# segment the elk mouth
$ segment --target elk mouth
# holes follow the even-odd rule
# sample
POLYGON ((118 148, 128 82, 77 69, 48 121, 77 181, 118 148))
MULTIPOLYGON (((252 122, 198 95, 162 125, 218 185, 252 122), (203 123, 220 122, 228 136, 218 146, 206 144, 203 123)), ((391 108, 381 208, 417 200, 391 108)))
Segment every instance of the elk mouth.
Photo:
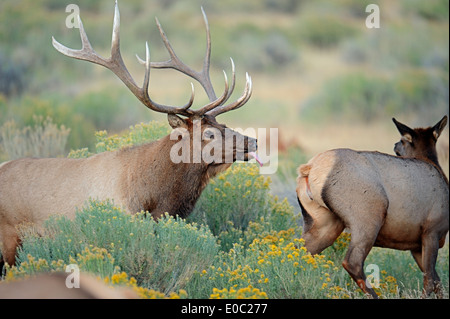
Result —
POLYGON ((263 163, 256 153, 256 151, 251 151, 253 152, 246 152, 244 155, 244 161, 248 161, 254 158, 258 164, 262 167, 263 165, 263 163))
POLYGON ((399 151, 399 143, 397 143, 394 145, 394 149, 393 150, 396 155, 400 157, 401 155, 399 151))
POLYGON ((257 140, 252 138, 248 138, 247 147, 245 147, 244 157, 244 161, 250 161, 253 157, 262 168, 263 164, 261 160, 258 156, 256 152, 257 148, 257 140))

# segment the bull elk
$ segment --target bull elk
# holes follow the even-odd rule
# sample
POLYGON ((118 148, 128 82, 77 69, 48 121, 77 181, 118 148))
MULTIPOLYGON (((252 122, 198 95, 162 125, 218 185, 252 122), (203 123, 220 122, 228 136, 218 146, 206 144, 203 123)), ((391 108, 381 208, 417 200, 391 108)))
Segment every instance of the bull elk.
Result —
POLYGON ((442 296, 439 278, 435 268, 438 251, 444 244, 449 228, 449 183, 439 164, 436 151, 436 142, 447 122, 446 115, 434 127, 413 129, 393 119, 402 139, 396 144, 394 150, 397 156, 377 152, 357 151, 346 149, 338 149, 326 151, 317 155, 306 164, 300 166, 296 190, 304 221, 303 235, 306 249, 312 254, 318 254, 333 243, 344 229, 348 228, 351 233, 351 240, 342 265, 362 290, 376 299, 378 294, 366 283, 366 277, 363 270, 364 261, 373 246, 411 251, 413 257, 424 275, 424 294, 428 295, 434 291, 438 297, 442 296))
POLYGON ((247 73, 244 92, 236 101, 226 104, 232 93, 235 85, 235 68, 232 60, 232 81, 230 86, 224 70, 225 86, 223 94, 217 98, 209 76, 211 45, 209 25, 202 7, 203 18, 206 26, 207 46, 202 70, 198 72, 183 63, 175 53, 157 18, 157 27, 171 59, 164 62, 151 62, 147 43, 145 60, 138 58, 139 62, 145 66, 145 73, 142 88, 137 85, 124 64, 119 47, 119 9, 116 1, 115 7, 111 51, 111 56, 105 60, 93 50, 78 15, 78 19, 82 48, 78 50, 67 48, 52 38, 53 46, 61 53, 69 57, 84 60, 104 66, 112 71, 145 106, 154 111, 168 114, 168 121, 173 130, 184 130, 175 140, 169 135, 154 142, 117 151, 101 153, 86 159, 48 158, 26 158, 7 162, 0 167, 0 236, 3 258, 8 264, 14 264, 16 249, 20 243, 16 227, 21 223, 30 222, 39 225, 52 214, 63 214, 70 218, 74 216, 76 209, 82 207, 90 198, 102 200, 108 198, 112 199, 129 213, 146 210, 156 219, 166 212, 184 217, 191 213, 196 202, 210 178, 229 167, 237 159, 248 160, 256 155, 257 142, 255 138, 241 135, 216 121, 216 116, 243 106, 250 98, 252 91, 252 82, 247 73), (151 68, 171 68, 190 76, 201 84, 211 102, 195 110, 191 109, 194 98, 194 89, 192 84, 192 93, 188 104, 180 107, 158 104, 149 97, 148 88, 151 68), (213 161, 205 160, 175 163, 171 159, 171 153, 175 144, 187 137, 190 147, 190 154, 197 152, 213 141, 219 141, 228 146, 221 149, 222 154, 213 161), (193 141, 196 132, 200 135, 199 142, 193 141), (230 145, 229 138, 234 141, 230 145))

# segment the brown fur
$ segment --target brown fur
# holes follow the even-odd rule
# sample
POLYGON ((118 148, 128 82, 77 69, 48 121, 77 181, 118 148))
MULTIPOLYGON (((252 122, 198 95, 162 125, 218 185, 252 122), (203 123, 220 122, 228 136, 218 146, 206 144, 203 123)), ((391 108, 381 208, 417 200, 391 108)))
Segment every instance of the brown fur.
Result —
POLYGON ((67 288, 66 283, 68 273, 55 272, 56 273, 41 274, 33 277, 7 282, 0 282, 0 299, 138 299, 139 297, 132 289, 127 287, 113 288, 107 286, 98 279, 86 274, 80 274, 80 287, 67 288))
MULTIPOLYGON (((0 239, 4 261, 14 265, 16 248, 20 244, 16 228, 23 223, 31 222, 39 226, 51 215, 62 214, 72 218, 77 208, 81 208, 90 198, 100 200, 113 199, 116 205, 122 206, 128 213, 135 213, 143 210, 148 211, 154 218, 158 218, 167 211, 170 215, 185 217, 191 213, 197 200, 210 179, 230 166, 230 163, 182 163, 176 164, 171 161, 170 152, 173 145, 178 142, 167 136, 157 141, 140 146, 132 147, 113 152, 106 152, 84 159, 47 158, 43 159, 29 158, 20 159, 8 162, 0 168, 0 239)), ((229 129, 210 118, 205 117, 200 121, 194 123, 201 126, 201 133, 213 126, 223 134, 229 129)), ((183 128, 190 132, 191 155, 194 124, 189 120, 178 119, 176 128, 183 128)), ((256 151, 256 140, 245 136, 244 152, 248 159, 248 151, 256 151)), ((233 160, 236 160, 236 144, 229 150, 223 149, 222 156, 224 160, 227 152, 233 152, 233 160)), ((202 148, 210 142, 202 137, 202 148)))
POLYGON ((436 148, 436 141, 446 124, 446 116, 433 128, 413 130, 394 120, 402 136, 401 141, 395 145, 395 151, 399 157, 377 152, 364 152, 347 149, 330 150, 317 155, 306 164, 299 167, 297 193, 304 218, 303 238, 307 249, 314 255, 332 244, 342 231, 347 228, 351 231, 352 237, 343 265, 351 276, 366 293, 376 298, 376 293, 364 283, 366 279, 363 269, 363 263, 372 246, 376 246, 411 251, 414 258, 424 274, 424 291, 427 295, 434 291, 441 295, 439 280, 435 267, 438 248, 442 246, 449 228, 448 199, 449 194, 448 181, 437 161, 436 148))

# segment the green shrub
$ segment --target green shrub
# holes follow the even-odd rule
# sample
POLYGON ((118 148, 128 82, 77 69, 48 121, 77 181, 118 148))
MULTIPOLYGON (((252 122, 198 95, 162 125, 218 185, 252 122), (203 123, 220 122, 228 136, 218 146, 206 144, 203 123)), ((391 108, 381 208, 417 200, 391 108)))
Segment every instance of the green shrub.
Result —
POLYGON ((56 157, 65 155, 65 149, 70 131, 63 124, 59 127, 53 123, 51 118, 44 119, 36 116, 32 127, 28 126, 20 130, 14 120, 4 123, 0 128, 0 145, 7 155, 9 160, 25 157, 56 157))
POLYGON ((433 118, 440 117, 448 111, 448 77, 441 76, 417 69, 402 72, 393 77, 389 77, 372 74, 355 73, 337 77, 328 81, 318 95, 308 101, 302 111, 305 118, 314 119, 354 120, 367 122, 375 119, 395 116, 401 113, 418 114, 433 121, 433 118))
MULTIPOLYGON (((366 260, 365 265, 373 264, 379 266, 382 273, 382 275, 389 275, 395 278, 398 286, 398 291, 396 292, 392 291, 392 297, 413 298, 422 298, 423 274, 417 265, 409 251, 399 251, 374 247, 371 251, 366 260)), ((449 247, 447 243, 443 248, 439 250, 436 266, 436 270, 441 280, 444 290, 444 297, 448 298, 449 284, 449 247)))
POLYGON ((198 200, 193 212, 186 220, 206 225, 211 229, 212 233, 218 237, 222 250, 227 251, 237 242, 247 246, 255 239, 284 230, 296 228, 297 224, 292 208, 286 200, 280 201, 269 194, 270 178, 259 174, 259 167, 255 164, 233 164, 230 168, 209 183, 198 200))
POLYGON ((235 244, 229 252, 219 254, 214 264, 195 276, 187 288, 190 296, 196 297, 199 292, 201 296, 209 293, 211 298, 219 298, 216 294, 219 290, 225 289, 230 290, 239 290, 251 286, 267 294, 268 298, 326 298, 330 283, 336 283, 344 287, 350 282, 350 278, 345 277, 345 273, 330 260, 326 259, 324 255, 310 255, 303 246, 303 241, 290 236, 286 237, 276 235, 256 239, 246 248, 240 244, 235 244))
MULTIPOLYGON (((247 248, 237 242, 229 252, 220 252, 213 265, 194 275, 186 289, 192 298, 226 298, 230 294, 246 288, 257 289, 252 297, 275 299, 282 298, 297 298, 320 299, 328 298, 347 299, 352 298, 361 299, 367 298, 341 265, 342 259, 346 252, 350 238, 349 234, 345 233, 340 236, 335 243, 321 254, 313 256, 306 251, 303 240, 287 236, 284 231, 274 236, 270 235, 263 238, 257 238, 247 248)), ((422 274, 418 269, 409 253, 393 250, 374 248, 367 259, 365 265, 374 264, 379 267, 379 280, 375 289, 380 298, 420 298, 422 291, 422 274)), ((448 244, 440 251, 437 266, 437 270, 441 276, 444 289, 444 297, 448 299, 448 244)), ((369 276, 370 271, 365 269, 369 276)))
POLYGON ((94 273, 102 277, 111 276, 119 271, 123 271, 130 276, 134 277, 139 285, 148 288, 156 289, 166 294, 183 288, 187 283, 194 272, 199 272, 212 262, 218 251, 216 240, 206 227, 188 224, 181 219, 165 216, 156 222, 151 218, 146 218, 146 213, 139 213, 135 215, 128 215, 108 201, 104 202, 91 201, 84 209, 78 212, 73 220, 60 216, 51 218, 46 222, 40 236, 30 228, 23 230, 21 235, 22 245, 17 257, 17 266, 29 261, 30 256, 37 260, 46 260, 49 270, 59 270, 62 264, 76 263, 81 270, 94 273))
POLYGON ((413 12, 422 17, 429 20, 439 20, 444 21, 449 19, 449 1, 445 0, 430 0, 426 1, 414 0, 406 0, 408 1, 403 0, 402 3, 405 11, 413 12))
POLYGON ((93 145, 94 135, 95 130, 93 124, 81 114, 75 113, 68 103, 57 99, 41 98, 29 96, 24 96, 19 98, 7 100, 3 106, 0 100, 0 109, 4 112, 0 118, 0 125, 8 121, 13 120, 20 126, 34 126, 36 117, 51 118, 54 123, 60 126, 62 125, 70 129, 70 135, 68 136, 67 145, 68 149, 84 146, 89 146, 93 145))
POLYGON ((402 72, 405 68, 423 68, 427 70, 433 69, 437 71, 448 71, 449 61, 448 63, 449 29, 436 24, 424 23, 417 27, 413 21, 396 20, 395 22, 386 22, 375 32, 371 32, 362 36, 349 39, 344 43, 342 56, 348 62, 366 62, 371 65, 373 69, 383 69, 393 74, 402 72))
POLYGON ((385 106, 392 100, 397 105, 396 97, 392 87, 387 80, 381 77, 370 76, 360 73, 341 76, 325 83, 322 91, 315 97, 310 100, 303 111, 303 116, 318 119, 322 118, 349 119, 361 119, 367 121, 377 116, 383 112, 385 106))
POLYGON ((0 93, 7 97, 18 95, 22 94, 25 88, 25 81, 26 77, 24 68, 13 61, 5 55, 0 50, 0 93))
POLYGON ((115 134, 109 136, 107 130, 95 132, 96 141, 95 148, 95 153, 89 152, 89 148, 84 148, 71 151, 68 156, 70 158, 85 158, 95 154, 107 151, 114 151, 124 147, 144 144, 161 138, 171 133, 167 124, 156 121, 152 121, 148 123, 141 123, 131 127, 121 135, 115 134))
POLYGON ((120 136, 116 134, 109 136, 108 135, 107 131, 100 131, 95 134, 97 142, 96 143, 96 152, 99 153, 106 151, 112 151, 120 149, 126 146, 133 146, 157 140, 169 134, 171 130, 167 124, 156 121, 152 121, 148 123, 141 123, 130 127, 129 130, 120 136))
POLYGON ((298 26, 298 33, 301 39, 314 46, 322 49, 334 47, 340 43, 343 39, 352 37, 357 34, 357 30, 343 19, 337 17, 332 15, 325 15, 319 16, 315 15, 305 17, 301 20, 298 26))

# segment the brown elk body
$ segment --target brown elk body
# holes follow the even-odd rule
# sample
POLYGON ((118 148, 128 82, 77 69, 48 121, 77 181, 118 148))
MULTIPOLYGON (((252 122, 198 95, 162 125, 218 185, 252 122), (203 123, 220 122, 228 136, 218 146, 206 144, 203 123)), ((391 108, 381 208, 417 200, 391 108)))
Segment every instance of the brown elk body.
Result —
POLYGON ((449 188, 448 181, 438 163, 435 144, 447 121, 445 116, 436 126, 425 129, 412 129, 393 119, 402 136, 401 141, 396 144, 394 150, 398 156, 375 152, 356 151, 348 149, 335 149, 318 154, 307 163, 299 167, 299 176, 297 182, 297 193, 304 220, 303 236, 307 250, 313 254, 319 253, 332 244, 346 227, 351 233, 351 241, 342 265, 365 293, 377 298, 375 291, 367 285, 363 267, 365 259, 373 246, 404 250, 410 250, 419 267, 424 274, 424 294, 429 295, 433 290, 440 296, 440 280, 435 269, 436 260, 439 248, 443 246, 449 227, 449 188))
POLYGON ((56 49, 67 56, 99 64, 111 70, 120 78, 142 103, 152 110, 168 114, 168 120, 173 129, 180 132, 173 139, 172 134, 154 142, 113 152, 107 152, 83 159, 51 158, 28 158, 11 161, 0 165, 0 237, 3 259, 11 265, 15 262, 16 247, 20 244, 17 229, 18 224, 31 222, 38 226, 51 215, 59 213, 73 218, 77 208, 81 208, 90 199, 112 199, 129 213, 147 211, 156 219, 164 213, 186 217, 191 211, 209 179, 227 168, 236 160, 248 160, 250 156, 256 156, 256 139, 238 133, 217 122, 215 116, 240 107, 247 102, 251 94, 251 80, 248 74, 244 93, 240 98, 230 104, 224 105, 231 95, 235 85, 235 69, 232 61, 233 78, 230 88, 225 74, 225 92, 217 99, 209 77, 210 49, 210 35, 206 16, 203 11, 207 32, 207 50, 202 72, 194 71, 180 61, 174 52, 158 21, 157 23, 161 36, 170 55, 170 61, 151 63, 147 45, 145 62, 137 58, 146 68, 143 88, 137 86, 123 63, 119 48, 119 13, 116 1, 111 56, 108 60, 98 56, 92 48, 79 18, 80 32, 83 46, 81 50, 73 50, 65 47, 53 39, 53 44, 56 49), (197 110, 190 109, 194 96, 193 91, 190 101, 182 107, 175 107, 157 104, 151 100, 148 94, 149 75, 151 68, 173 68, 191 76, 203 86, 211 102, 197 110), (221 152, 212 160, 194 160, 194 156, 212 142, 223 146, 214 150, 221 152), (188 160, 180 162, 173 161, 174 146, 182 141, 187 146, 188 160))

